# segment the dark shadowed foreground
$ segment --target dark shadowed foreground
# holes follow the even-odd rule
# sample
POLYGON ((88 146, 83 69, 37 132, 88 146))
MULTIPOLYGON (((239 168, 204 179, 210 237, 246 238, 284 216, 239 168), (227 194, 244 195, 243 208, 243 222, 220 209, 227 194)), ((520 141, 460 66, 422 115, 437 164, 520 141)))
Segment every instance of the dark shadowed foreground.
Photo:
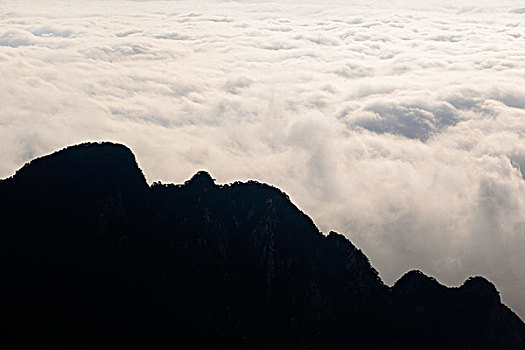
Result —
POLYGON ((525 324, 500 301, 499 294, 491 283, 480 277, 471 278, 458 288, 447 288, 418 271, 407 272, 392 288, 384 285, 364 254, 343 236, 333 232, 326 236, 320 233, 309 217, 296 208, 284 193, 273 187, 255 182, 217 186, 208 173, 200 172, 183 185, 147 184, 130 150, 120 145, 106 143, 78 145, 33 161, 21 169, 11 178, 0 181, 2 234, 0 270, 2 281, 0 300, 2 323, 1 341, 27 348, 66 349, 170 348, 233 349, 348 349, 359 348, 468 349, 525 349, 525 324))

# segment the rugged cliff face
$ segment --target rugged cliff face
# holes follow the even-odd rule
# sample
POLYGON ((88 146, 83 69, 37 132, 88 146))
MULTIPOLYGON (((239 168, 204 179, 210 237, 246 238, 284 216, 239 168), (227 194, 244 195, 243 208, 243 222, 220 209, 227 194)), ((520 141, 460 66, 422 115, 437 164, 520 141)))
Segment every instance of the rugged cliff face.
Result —
POLYGON ((207 172, 200 172, 182 185, 147 184, 130 150, 120 145, 105 143, 77 145, 36 160, 22 168, 11 178, 0 181, 2 234, 0 269, 3 281, 0 299, 3 340, 19 347, 62 348, 233 348, 262 349, 373 348, 382 347, 470 349, 525 349, 525 324, 500 301, 498 292, 491 283, 480 277, 471 278, 458 288, 447 288, 418 271, 409 272, 390 288, 382 282, 364 254, 343 236, 333 232, 323 236, 308 217, 294 206, 283 192, 268 185, 252 182, 218 186, 207 172))

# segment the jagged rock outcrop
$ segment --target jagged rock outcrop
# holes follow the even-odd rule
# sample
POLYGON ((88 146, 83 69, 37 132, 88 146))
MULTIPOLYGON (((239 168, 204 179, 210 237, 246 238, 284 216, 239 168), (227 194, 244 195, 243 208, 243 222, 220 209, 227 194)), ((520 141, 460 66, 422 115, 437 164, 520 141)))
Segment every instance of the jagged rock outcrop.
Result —
POLYGON ((147 184, 130 150, 121 145, 103 143, 74 146, 31 162, 10 178, 0 181, 1 219, 0 271, 3 281, 0 297, 3 341, 23 347, 44 348, 130 348, 303 349, 398 348, 421 349, 525 349, 525 327, 522 321, 500 301, 498 292, 491 283, 480 277, 470 278, 459 288, 448 288, 418 271, 407 272, 392 288, 385 285, 364 254, 342 235, 332 232, 325 236, 316 228, 311 219, 294 206, 286 195, 276 188, 256 182, 217 185, 207 172, 199 172, 183 185, 147 184))

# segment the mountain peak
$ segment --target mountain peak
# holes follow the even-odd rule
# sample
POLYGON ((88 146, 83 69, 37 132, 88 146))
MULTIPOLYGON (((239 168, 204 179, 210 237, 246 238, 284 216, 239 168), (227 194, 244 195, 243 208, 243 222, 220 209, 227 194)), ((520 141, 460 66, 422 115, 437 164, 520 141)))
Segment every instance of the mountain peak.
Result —
POLYGON ((480 276, 476 276, 474 277, 470 277, 464 282, 460 288, 463 291, 475 295, 477 299, 484 300, 492 300, 500 303, 500 295, 494 284, 489 281, 485 278, 480 276))
POLYGON ((147 184, 145 178, 136 161, 134 155, 129 148, 123 145, 109 142, 85 143, 71 146, 59 151, 41 157, 27 163, 19 170, 15 174, 11 179, 17 183, 23 183, 33 187, 42 185, 49 186, 68 186, 99 187, 102 182, 106 185, 139 187, 144 188, 147 184))
POLYGON ((215 186, 215 180, 207 171, 201 170, 197 172, 197 173, 193 175, 191 179, 187 180, 184 185, 203 187, 201 188, 207 188, 215 186))
POLYGON ((399 292, 409 291, 412 292, 423 289, 427 289, 443 287, 436 279, 425 274, 419 270, 411 270, 407 272, 394 284, 393 289, 399 292))

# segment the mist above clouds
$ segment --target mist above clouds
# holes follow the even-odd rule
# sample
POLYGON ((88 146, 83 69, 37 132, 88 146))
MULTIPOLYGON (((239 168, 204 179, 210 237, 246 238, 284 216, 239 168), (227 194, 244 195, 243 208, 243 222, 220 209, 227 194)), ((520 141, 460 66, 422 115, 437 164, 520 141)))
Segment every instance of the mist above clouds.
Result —
POLYGON ((506 1, 495 6, 487 2, 427 2, 424 6, 409 2, 388 1, 332 5, 250 2, 38 2, 1 2, 0 8, 0 176, 7 177, 30 159, 74 143, 90 140, 114 140, 131 146, 149 181, 183 182, 199 169, 207 169, 220 183, 252 178, 281 187, 324 231, 335 230, 345 234, 364 250, 387 283, 391 283, 409 268, 419 268, 443 282, 457 286, 469 275, 482 274, 497 284, 505 302, 525 317, 525 119, 525 18, 521 1, 506 1))

